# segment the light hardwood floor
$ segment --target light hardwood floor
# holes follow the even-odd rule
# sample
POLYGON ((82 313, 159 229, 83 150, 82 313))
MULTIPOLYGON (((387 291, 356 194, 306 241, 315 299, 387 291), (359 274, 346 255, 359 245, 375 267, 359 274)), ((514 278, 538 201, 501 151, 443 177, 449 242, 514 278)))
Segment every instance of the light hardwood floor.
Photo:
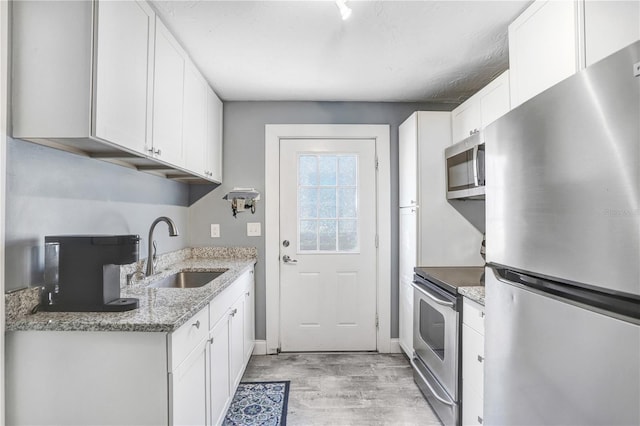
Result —
POLYGON ((440 425, 439 421, 413 381, 411 366, 403 355, 395 354, 348 353, 342 354, 304 354, 253 356, 243 377, 243 381, 266 381, 291 380, 290 388, 287 425, 292 426, 330 425, 335 426, 403 425, 440 425))

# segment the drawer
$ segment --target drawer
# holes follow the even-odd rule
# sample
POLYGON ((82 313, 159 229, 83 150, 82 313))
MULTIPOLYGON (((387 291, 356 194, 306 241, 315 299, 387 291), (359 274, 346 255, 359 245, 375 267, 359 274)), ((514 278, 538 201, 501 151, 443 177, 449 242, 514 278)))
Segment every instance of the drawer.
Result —
POLYGON ((250 290, 253 278, 253 269, 252 269, 244 273, 211 301, 209 307, 210 328, 212 328, 225 314, 233 303, 243 294, 250 290))
POLYGON ((485 307, 465 297, 463 299, 463 323, 466 324, 484 336, 485 307))
POLYGON ((463 386, 467 386, 472 388, 481 395, 483 395, 484 363, 484 337, 476 331, 468 326, 463 324, 462 365, 463 386))
POLYGON ((205 307, 190 319, 177 330, 170 335, 171 361, 171 371, 174 371, 180 364, 198 345, 202 341, 208 337, 209 323, 209 308, 205 307))

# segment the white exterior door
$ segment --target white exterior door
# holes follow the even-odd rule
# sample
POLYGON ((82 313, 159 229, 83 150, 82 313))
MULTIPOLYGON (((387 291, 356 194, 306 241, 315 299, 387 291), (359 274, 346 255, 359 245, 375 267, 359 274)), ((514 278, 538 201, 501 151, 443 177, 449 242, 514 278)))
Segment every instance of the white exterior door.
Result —
POLYGON ((280 297, 281 351, 351 351, 376 350, 376 295, 377 291, 376 200, 375 140, 329 140, 280 140, 280 297))

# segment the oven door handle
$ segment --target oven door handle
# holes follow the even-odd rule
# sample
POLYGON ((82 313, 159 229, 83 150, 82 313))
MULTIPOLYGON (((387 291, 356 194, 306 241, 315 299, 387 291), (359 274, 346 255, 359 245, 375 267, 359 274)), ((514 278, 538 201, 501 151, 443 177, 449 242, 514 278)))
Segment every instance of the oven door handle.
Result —
POLYGON ((454 403, 439 396, 435 390, 431 385, 425 376, 424 376, 415 363, 413 357, 410 361, 410 362, 415 372, 420 376, 422 380, 426 385, 429 389, 432 395, 440 402, 448 406, 452 406, 455 404, 454 403))
POLYGON ((454 303, 444 300, 437 298, 424 290, 418 286, 414 283, 412 283, 413 287, 421 293, 426 296, 433 301, 438 304, 452 308, 454 308, 454 303))

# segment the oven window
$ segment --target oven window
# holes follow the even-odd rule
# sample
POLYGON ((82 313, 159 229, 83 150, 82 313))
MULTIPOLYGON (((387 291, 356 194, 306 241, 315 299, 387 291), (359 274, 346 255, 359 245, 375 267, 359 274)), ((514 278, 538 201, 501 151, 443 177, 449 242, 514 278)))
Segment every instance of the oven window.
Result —
POLYGON ((420 300, 419 330, 421 338, 440 359, 444 361, 445 353, 444 337, 445 335, 445 319, 443 315, 423 300, 420 300))

